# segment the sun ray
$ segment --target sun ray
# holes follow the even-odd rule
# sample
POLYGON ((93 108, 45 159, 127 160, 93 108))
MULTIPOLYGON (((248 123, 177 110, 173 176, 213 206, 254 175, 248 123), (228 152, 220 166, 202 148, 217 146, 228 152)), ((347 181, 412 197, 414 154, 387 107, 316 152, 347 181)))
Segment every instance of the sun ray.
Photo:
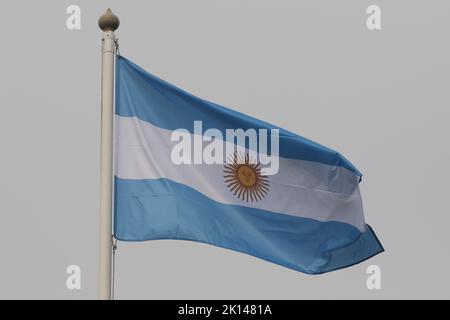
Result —
POLYGON ((252 204, 254 201, 254 189, 251 189, 250 192, 250 196, 252 204))
POLYGON ((258 187, 254 189, 255 194, 257 195, 258 199, 260 199, 264 197, 264 193, 260 191, 258 187))
POLYGON ((234 186, 231 190, 230 188, 231 193, 232 191, 235 196, 239 190, 239 186, 234 186))
POLYGON ((238 198, 241 198, 242 193, 243 195, 244 190, 245 189, 241 187, 237 188, 239 189, 238 196, 238 198))
POLYGON ((258 188, 262 190, 263 191, 264 191, 268 192, 269 190, 269 188, 262 184, 258 185, 258 188))
POLYGON ((231 182, 226 186, 229 188, 234 188, 235 186, 239 187, 239 184, 231 182))

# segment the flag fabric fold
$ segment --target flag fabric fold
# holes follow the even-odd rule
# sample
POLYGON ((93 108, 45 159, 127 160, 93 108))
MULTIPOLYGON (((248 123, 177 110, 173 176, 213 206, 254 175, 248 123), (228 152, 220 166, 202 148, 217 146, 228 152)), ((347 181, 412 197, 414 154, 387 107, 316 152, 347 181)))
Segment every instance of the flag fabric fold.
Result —
POLYGON ((122 56, 118 56, 116 64, 116 81, 114 215, 114 231, 117 239, 124 241, 142 241, 160 239, 176 239, 202 242, 248 254, 307 274, 320 274, 356 264, 382 252, 383 248, 372 229, 365 223, 359 186, 362 174, 340 153, 278 127, 194 96, 152 75, 122 56), (205 137, 210 129, 215 131, 214 138, 200 140, 200 147, 218 142, 224 145, 231 142, 224 141, 229 129, 278 131, 278 171, 268 176, 261 174, 261 164, 251 160, 247 153, 233 153, 230 163, 215 163, 195 162, 195 150, 188 156, 194 160, 192 164, 180 163, 172 159, 178 142, 173 137, 182 134, 186 141, 199 141, 198 126, 199 122, 205 137))

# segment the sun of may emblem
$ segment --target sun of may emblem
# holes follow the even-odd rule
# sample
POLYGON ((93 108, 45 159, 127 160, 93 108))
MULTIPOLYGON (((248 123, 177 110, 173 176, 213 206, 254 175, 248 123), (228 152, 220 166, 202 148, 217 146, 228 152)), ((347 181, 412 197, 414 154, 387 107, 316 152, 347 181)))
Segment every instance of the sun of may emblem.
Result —
POLYGON ((264 198, 269 191, 269 181, 267 177, 261 174, 261 164, 251 160, 248 153, 244 153, 236 152, 228 161, 228 163, 224 165, 224 174, 225 182, 232 193, 242 200, 248 202, 255 202, 264 198))

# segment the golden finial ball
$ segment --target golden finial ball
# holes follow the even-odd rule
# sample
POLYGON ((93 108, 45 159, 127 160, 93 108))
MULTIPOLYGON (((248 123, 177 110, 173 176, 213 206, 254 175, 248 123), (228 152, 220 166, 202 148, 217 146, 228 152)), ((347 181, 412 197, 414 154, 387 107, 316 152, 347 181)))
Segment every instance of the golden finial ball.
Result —
POLYGON ((108 8, 106 12, 99 18, 98 23, 99 26, 101 30, 106 31, 114 31, 119 28, 120 22, 120 21, 118 17, 108 8))

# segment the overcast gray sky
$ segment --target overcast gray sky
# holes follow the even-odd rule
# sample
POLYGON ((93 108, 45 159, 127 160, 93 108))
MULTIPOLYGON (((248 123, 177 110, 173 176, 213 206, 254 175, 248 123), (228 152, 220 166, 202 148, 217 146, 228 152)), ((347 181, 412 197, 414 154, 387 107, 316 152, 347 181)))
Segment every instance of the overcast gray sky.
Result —
POLYGON ((118 243, 116 297, 121 298, 247 298, 288 299, 313 298, 450 298, 449 204, 450 154, 448 147, 450 108, 449 86, 450 58, 450 5, 449 1, 283 0, 255 0, 53 1, 4 1, 0 2, 0 104, 2 112, 0 119, 1 165, 0 200, 0 298, 96 298, 98 238, 101 32, 97 25, 97 18, 109 7, 121 18, 118 33, 121 53, 150 72, 196 95, 273 123, 340 151, 365 174, 361 187, 367 221, 375 230, 387 252, 356 266, 321 276, 308 276, 243 254, 198 243, 175 241, 157 241, 141 243, 118 243), (65 286, 67 265, 78 264, 82 271, 82 290, 69 291, 65 286), (366 267, 377 264, 382 269, 382 290, 372 292, 366 288, 366 267), (381 6, 382 30, 370 32, 366 26, 366 9, 371 3, 381 6), (82 13, 81 30, 68 30, 66 8, 72 4, 79 5, 82 13))

